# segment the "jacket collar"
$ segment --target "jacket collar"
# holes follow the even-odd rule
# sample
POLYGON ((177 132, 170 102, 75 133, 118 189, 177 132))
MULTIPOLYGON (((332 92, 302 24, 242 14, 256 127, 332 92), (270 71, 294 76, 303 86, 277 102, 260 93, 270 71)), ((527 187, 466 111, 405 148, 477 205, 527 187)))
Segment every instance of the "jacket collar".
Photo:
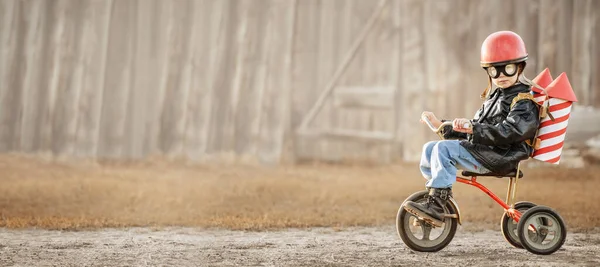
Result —
POLYGON ((513 85, 509 87, 506 88, 496 87, 493 92, 489 95, 488 99, 489 99, 493 97, 498 93, 501 94, 501 95, 506 93, 507 94, 515 92, 521 92, 526 88, 524 87, 528 87, 527 85, 519 82, 518 82, 513 85))

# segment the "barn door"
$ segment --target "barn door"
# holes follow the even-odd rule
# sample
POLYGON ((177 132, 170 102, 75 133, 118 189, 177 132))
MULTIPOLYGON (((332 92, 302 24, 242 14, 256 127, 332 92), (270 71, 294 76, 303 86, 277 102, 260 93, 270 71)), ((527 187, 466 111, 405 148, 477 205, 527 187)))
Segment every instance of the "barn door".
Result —
MULTIPOLYGON (((380 0, 364 26, 356 37, 333 74, 307 114, 303 118, 296 132, 299 136, 312 138, 342 140, 354 142, 365 142, 394 146, 397 140, 399 110, 397 106, 398 100, 399 69, 400 55, 400 34, 394 32, 392 41, 395 48, 388 54, 393 57, 392 67, 388 69, 393 80, 387 82, 390 86, 372 85, 366 85, 360 86, 339 84, 340 77, 344 74, 351 62, 356 56, 359 49, 363 44, 385 10, 393 17, 393 29, 398 31, 400 22, 399 13, 399 4, 394 1, 380 0), (359 110, 381 114, 386 114, 385 119, 394 127, 389 127, 385 130, 348 129, 335 124, 328 127, 317 127, 310 125, 320 113, 323 107, 329 100, 332 104, 333 112, 348 110, 359 110)), ((392 149, 387 149, 388 154, 383 157, 389 161, 398 150, 392 149)))

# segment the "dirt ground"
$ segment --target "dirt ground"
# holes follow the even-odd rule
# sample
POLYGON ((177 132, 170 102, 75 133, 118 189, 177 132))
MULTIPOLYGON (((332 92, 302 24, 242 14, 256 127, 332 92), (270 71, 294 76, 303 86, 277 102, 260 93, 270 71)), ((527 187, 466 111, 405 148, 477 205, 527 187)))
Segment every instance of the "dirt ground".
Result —
MULTIPOLYGON (((412 193, 423 189, 425 183, 415 164, 403 164, 370 166, 351 164, 336 165, 264 166, 249 164, 195 164, 157 159, 138 162, 93 162, 66 160, 60 161, 22 155, 0 155, 0 266, 236 266, 409 266, 438 265, 446 261, 452 266, 594 266, 600 264, 600 214, 593 212, 600 208, 600 194, 595 190, 600 182, 600 166, 589 166, 583 169, 570 169, 551 167, 525 168, 525 177, 519 183, 518 200, 527 200, 554 208, 566 221, 569 236, 563 248, 551 256, 538 256, 510 247, 498 230, 503 210, 485 194, 474 188, 463 185, 454 186, 454 195, 460 206, 463 223, 452 243, 441 252, 429 254, 411 252, 400 240, 393 226, 397 209, 404 199, 412 193)), ((504 199, 506 192, 507 179, 479 178, 481 182, 504 199)))
POLYGON ((136 228, 83 231, 13 230, 6 229, 0 230, 0 262, 2 266, 443 266, 599 266, 600 234, 571 233, 562 249, 551 255, 545 256, 534 255, 523 250, 514 248, 505 242, 498 231, 466 231, 459 229, 452 243, 442 251, 434 253, 417 253, 408 249, 397 236, 393 226, 375 227, 356 227, 339 230, 328 228, 294 229, 275 231, 260 231, 203 230, 196 228, 168 228, 162 229, 136 228))

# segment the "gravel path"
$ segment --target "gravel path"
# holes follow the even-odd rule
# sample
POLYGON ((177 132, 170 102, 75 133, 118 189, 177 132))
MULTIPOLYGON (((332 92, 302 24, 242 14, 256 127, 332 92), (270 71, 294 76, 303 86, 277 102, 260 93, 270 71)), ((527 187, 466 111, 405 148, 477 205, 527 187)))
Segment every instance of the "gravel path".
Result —
POLYGON ((251 232, 186 228, 168 228, 157 230, 148 228, 106 229, 91 231, 76 231, 18 230, 0 229, 0 266, 7 266, 441 266, 522 266, 600 266, 600 234, 570 234, 562 249, 550 256, 539 256, 509 246, 498 231, 469 232, 463 229, 459 229, 452 243, 442 251, 435 253, 416 253, 407 248, 398 237, 393 226, 382 227, 354 228, 337 231, 329 228, 297 229, 263 232, 251 232))

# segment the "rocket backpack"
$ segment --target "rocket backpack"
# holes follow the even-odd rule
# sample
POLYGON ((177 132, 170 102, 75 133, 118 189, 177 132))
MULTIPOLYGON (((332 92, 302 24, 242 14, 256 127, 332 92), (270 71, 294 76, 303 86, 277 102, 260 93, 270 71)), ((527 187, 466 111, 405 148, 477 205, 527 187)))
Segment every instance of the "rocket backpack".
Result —
POLYGON ((537 160, 555 164, 559 164, 566 134, 569 117, 571 113, 572 103, 578 101, 576 97, 565 73, 561 73, 557 78, 553 80, 548 67, 533 79, 532 93, 534 101, 540 105, 540 125, 537 132, 536 137, 533 142, 528 142, 534 149, 533 153, 531 157, 537 160))

